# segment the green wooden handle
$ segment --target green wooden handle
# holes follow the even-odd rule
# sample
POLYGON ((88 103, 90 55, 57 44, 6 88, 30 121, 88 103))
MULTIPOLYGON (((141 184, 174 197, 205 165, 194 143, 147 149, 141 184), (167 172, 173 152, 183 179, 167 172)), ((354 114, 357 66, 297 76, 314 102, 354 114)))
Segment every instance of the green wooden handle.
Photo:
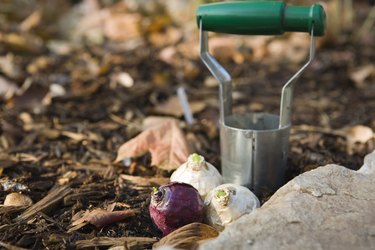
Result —
POLYGON ((202 23, 202 30, 224 33, 252 35, 277 35, 286 32, 306 32, 310 33, 313 26, 314 36, 323 36, 325 31, 326 22, 326 18, 323 6, 316 4, 309 6, 287 6, 284 2, 270 1, 242 1, 240 2, 225 2, 202 5, 197 10, 198 27, 201 19, 202 23))

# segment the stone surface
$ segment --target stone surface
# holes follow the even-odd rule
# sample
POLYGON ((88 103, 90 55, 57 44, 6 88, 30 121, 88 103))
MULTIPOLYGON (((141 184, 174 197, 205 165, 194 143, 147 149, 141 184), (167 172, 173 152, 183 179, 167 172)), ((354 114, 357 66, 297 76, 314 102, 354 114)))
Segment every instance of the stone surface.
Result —
POLYGON ((322 249, 375 249, 375 151, 365 157, 364 164, 359 171, 354 171, 341 166, 332 164, 301 174, 282 187, 260 208, 253 213, 244 216, 229 226, 215 239, 202 244, 199 249, 322 249))

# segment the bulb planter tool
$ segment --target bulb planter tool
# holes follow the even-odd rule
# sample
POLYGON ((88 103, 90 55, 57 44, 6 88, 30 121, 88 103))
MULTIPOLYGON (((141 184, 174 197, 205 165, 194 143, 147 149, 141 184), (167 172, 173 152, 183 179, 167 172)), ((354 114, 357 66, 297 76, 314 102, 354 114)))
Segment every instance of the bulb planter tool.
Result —
POLYGON ((246 186, 261 196, 274 191, 284 184, 287 164, 289 135, 291 124, 291 108, 295 81, 313 60, 315 53, 314 36, 323 36, 325 29, 325 13, 322 6, 315 4, 311 6, 287 6, 284 2, 268 1, 243 1, 239 2, 226 2, 202 5, 197 9, 197 21, 200 32, 200 57, 206 66, 219 83, 220 119, 220 134, 222 173, 225 182, 246 186), (208 31, 223 33, 246 35, 279 35, 285 32, 305 32, 311 35, 308 61, 286 82, 281 92, 280 115, 266 113, 253 113, 237 114, 232 112, 232 80, 230 75, 215 59, 208 51, 208 31))

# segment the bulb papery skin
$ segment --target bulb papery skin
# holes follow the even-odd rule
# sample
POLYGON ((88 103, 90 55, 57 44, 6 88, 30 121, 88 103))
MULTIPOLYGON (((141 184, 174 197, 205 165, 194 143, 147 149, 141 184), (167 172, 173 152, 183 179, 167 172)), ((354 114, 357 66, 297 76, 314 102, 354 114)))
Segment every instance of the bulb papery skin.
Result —
POLYGON ((188 161, 184 163, 178 168, 174 172, 170 178, 171 181, 187 183, 191 185, 198 190, 199 194, 202 196, 203 200, 208 193, 208 192, 215 188, 223 183, 223 178, 216 168, 211 164, 205 161, 203 157, 195 154, 189 156, 188 161))
POLYGON ((243 215, 253 212, 256 208, 260 206, 260 203, 257 197, 247 188, 239 185, 233 184, 224 184, 219 186, 214 189, 206 196, 205 200, 207 223, 219 229, 223 229, 222 228, 236 220, 243 215))
POLYGON ((185 183, 171 182, 158 188, 158 192, 162 192, 163 195, 160 200, 159 197, 156 197, 157 193, 153 192, 151 195, 151 200, 149 208, 150 216, 157 227, 166 235, 183 226, 195 222, 202 222, 204 218, 204 203, 196 189, 190 185, 185 183))

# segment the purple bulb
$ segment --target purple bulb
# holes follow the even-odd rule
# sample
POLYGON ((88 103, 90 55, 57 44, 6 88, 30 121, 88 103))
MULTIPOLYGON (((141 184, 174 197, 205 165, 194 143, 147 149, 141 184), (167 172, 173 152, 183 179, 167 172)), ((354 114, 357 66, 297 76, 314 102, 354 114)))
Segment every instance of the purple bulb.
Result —
POLYGON ((195 222, 202 222, 204 218, 204 203, 196 189, 189 184, 176 182, 171 182, 159 187, 157 190, 155 187, 151 196, 151 201, 149 209, 151 218, 159 229, 166 235, 183 226, 195 222))

